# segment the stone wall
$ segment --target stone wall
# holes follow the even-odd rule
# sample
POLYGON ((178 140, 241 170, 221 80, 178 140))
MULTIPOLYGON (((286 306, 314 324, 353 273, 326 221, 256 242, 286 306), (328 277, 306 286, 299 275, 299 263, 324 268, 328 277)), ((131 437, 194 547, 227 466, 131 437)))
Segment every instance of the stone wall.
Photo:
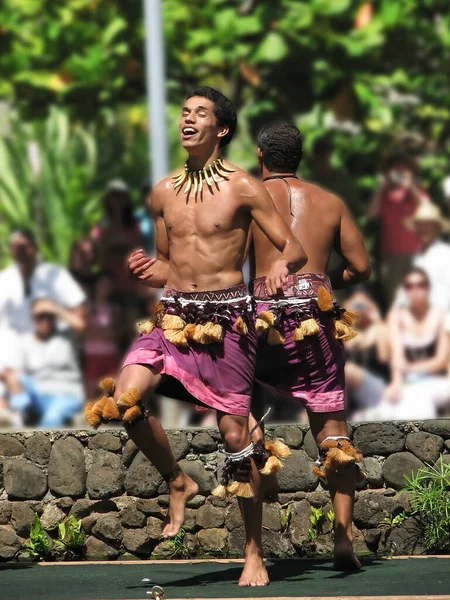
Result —
MULTIPOLYGON (((71 514, 81 519, 87 537, 83 557, 92 560, 101 559, 170 558, 176 547, 160 538, 163 520, 168 506, 167 486, 154 468, 128 439, 125 432, 120 428, 100 431, 47 431, 0 434, 0 560, 28 559, 24 548, 35 513, 39 514, 44 527, 52 539, 56 537, 58 523, 71 514)), ((398 493, 404 484, 404 476, 427 464, 434 464, 442 452, 446 461, 450 459, 450 420, 438 420, 421 423, 374 423, 349 426, 350 434, 365 456, 363 467, 368 479, 359 489, 355 506, 355 545, 358 553, 418 553, 422 552, 420 527, 414 517, 408 517, 400 526, 392 528, 380 526, 384 519, 404 511, 409 515, 408 495, 398 493)), ((329 496, 310 471, 318 450, 308 428, 297 425, 268 426, 267 436, 282 438, 293 450, 279 476, 280 492, 277 501, 264 506, 263 537, 266 556, 287 557, 312 554, 325 555, 332 552, 331 524, 324 518, 322 533, 311 543, 309 535, 311 507, 322 507, 325 514, 331 507, 329 496)), ((189 557, 219 556, 241 557, 244 540, 243 526, 236 501, 218 500, 210 495, 223 460, 218 432, 212 429, 188 429, 168 432, 171 447, 181 467, 199 484, 200 492, 188 505, 184 529, 186 534, 178 552, 189 557)))

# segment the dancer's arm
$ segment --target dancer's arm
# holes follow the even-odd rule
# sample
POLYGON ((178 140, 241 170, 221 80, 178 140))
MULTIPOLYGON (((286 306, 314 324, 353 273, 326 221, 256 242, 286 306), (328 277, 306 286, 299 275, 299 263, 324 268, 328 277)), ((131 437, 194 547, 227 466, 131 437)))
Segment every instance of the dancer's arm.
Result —
POLYGON ((371 272, 370 262, 361 233, 355 223, 346 205, 341 200, 341 214, 334 247, 336 251, 342 258, 342 262, 330 271, 329 274, 333 288, 340 289, 350 286, 368 279, 371 272))

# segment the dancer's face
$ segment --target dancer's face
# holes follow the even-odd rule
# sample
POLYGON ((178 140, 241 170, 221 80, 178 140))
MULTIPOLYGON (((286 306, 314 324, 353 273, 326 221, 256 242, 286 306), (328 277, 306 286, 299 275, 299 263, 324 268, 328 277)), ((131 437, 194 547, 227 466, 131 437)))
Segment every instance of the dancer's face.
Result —
POLYGON ((188 152, 192 153, 195 151, 208 151, 213 149, 228 132, 228 127, 218 125, 216 117, 214 113, 214 103, 206 98, 195 96, 186 100, 183 107, 179 126, 182 145, 188 152))

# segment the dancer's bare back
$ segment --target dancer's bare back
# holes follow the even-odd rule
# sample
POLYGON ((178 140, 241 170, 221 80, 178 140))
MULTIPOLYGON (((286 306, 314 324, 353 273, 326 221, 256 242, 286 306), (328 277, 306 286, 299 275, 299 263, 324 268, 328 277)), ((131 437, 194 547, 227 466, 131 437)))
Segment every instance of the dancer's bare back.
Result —
MULTIPOLYGON (((350 269, 353 275, 359 275, 362 280, 366 278, 370 269, 369 261, 361 234, 344 202, 336 196, 314 184, 294 178, 284 180, 278 179, 267 180, 264 185, 272 197, 276 207, 297 238, 301 241, 308 258, 307 264, 298 271, 301 272, 326 273, 329 260, 333 249, 344 259, 343 271, 350 269), (291 188, 291 202, 289 202, 289 195, 285 180, 291 188)), ((260 277, 265 275, 270 264, 276 257, 278 252, 257 225, 253 224, 252 228, 255 262, 255 276, 260 277)), ((348 284, 346 273, 340 273, 335 284, 337 288, 348 284)))
MULTIPOLYGON (((150 199, 150 207, 156 226, 157 257, 166 263, 168 269, 167 286, 188 291, 222 289, 242 283, 242 270, 248 233, 253 218, 269 237, 282 249, 288 238, 292 238, 292 234, 276 210, 270 195, 261 183, 238 168, 226 163, 234 172, 230 173, 229 180, 221 180, 212 192, 204 182, 202 193, 195 198, 193 193, 187 198, 183 190, 176 191, 171 177, 164 178, 154 189, 150 199)), ((269 262, 267 273, 271 266, 269 262)))

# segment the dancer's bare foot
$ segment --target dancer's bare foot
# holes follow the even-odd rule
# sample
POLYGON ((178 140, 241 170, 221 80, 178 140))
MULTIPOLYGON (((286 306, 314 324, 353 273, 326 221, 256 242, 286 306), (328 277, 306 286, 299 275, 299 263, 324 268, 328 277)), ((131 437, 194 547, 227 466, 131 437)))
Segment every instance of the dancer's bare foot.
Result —
POLYGON ((356 571, 361 569, 361 565, 353 550, 352 537, 345 533, 335 536, 334 553, 334 569, 342 571, 356 571))
POLYGON ((257 549, 254 550, 246 549, 245 556, 245 565, 238 584, 241 587, 261 587, 269 585, 269 577, 265 567, 261 550, 257 549))
POLYGON ((268 502, 275 501, 277 498, 279 490, 279 485, 276 473, 271 475, 261 476, 261 493, 263 501, 268 502))
POLYGON ((198 485, 189 477, 185 473, 181 472, 169 484, 170 495, 169 510, 169 522, 164 528, 162 534, 164 538, 168 538, 175 537, 178 533, 184 522, 185 518, 185 509, 186 505, 198 492, 198 485))

